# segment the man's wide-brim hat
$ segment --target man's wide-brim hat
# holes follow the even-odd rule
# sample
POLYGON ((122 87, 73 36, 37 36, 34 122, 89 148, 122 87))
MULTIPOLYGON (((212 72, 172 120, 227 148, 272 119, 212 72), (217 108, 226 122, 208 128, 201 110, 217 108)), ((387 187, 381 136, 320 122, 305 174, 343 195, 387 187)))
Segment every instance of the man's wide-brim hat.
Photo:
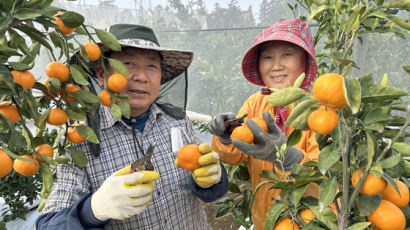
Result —
MULTIPOLYGON (((162 83, 170 80, 178 76, 182 73, 188 68, 191 63, 193 59, 193 52, 189 51, 178 50, 165 48, 160 46, 158 41, 152 29, 151 28, 139 25, 127 24, 115 24, 106 29, 107 31, 113 34, 117 39, 122 47, 131 47, 151 50, 158 51, 162 57, 161 56, 162 83)), ((105 47, 104 45, 100 44, 103 53, 109 51, 109 48, 105 47)))

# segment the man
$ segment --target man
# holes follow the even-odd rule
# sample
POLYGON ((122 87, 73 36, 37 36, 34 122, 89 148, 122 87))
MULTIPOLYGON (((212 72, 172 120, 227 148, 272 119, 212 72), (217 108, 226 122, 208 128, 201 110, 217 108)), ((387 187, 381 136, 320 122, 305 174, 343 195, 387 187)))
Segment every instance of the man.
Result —
MULTIPOLYGON (((89 162, 85 168, 79 168, 72 164, 68 167, 64 165, 58 165, 54 185, 41 216, 37 221, 37 229, 99 229, 103 228, 118 229, 209 229, 204 211, 199 200, 210 202, 220 198, 227 192, 227 175, 214 152, 208 165, 203 163, 202 175, 193 177, 189 171, 175 167, 176 149, 180 149, 173 143, 192 144, 201 144, 200 140, 194 132, 190 120, 185 116, 179 120, 169 105, 163 107, 156 101, 162 84, 176 78, 187 69, 192 60, 193 53, 167 49, 160 47, 153 31, 149 28, 137 25, 119 24, 110 27, 108 31, 115 35, 122 46, 121 52, 106 52, 106 56, 123 62, 130 72, 126 88, 121 92, 128 94, 131 113, 131 119, 124 118, 120 121, 116 121, 109 108, 104 106, 100 107, 100 153, 97 157, 86 142, 75 146, 86 154, 89 162), (140 171, 131 173, 129 164, 135 160, 143 157, 149 145, 154 142, 156 143, 151 159, 155 171, 140 171), (203 173, 204 167, 208 173, 203 173)), ((101 66, 96 68, 99 85, 104 87, 109 74, 114 72, 108 65, 108 75, 101 66)), ((107 49, 102 47, 103 52, 107 49)))

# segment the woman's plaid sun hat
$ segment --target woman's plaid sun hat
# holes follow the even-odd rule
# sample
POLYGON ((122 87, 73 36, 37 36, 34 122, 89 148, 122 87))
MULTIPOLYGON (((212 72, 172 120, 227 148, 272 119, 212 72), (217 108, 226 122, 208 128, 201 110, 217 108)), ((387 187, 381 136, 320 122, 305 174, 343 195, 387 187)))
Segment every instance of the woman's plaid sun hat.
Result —
MULTIPOLYGON (((107 28, 107 31, 111 33, 115 36, 122 47, 131 47, 151 50, 158 51, 162 57, 161 59, 162 79, 162 83, 166 82, 178 76, 182 73, 188 68, 191 63, 193 59, 193 52, 189 51, 177 50, 160 47, 159 43, 152 29, 144 26, 131 24, 116 24, 107 28)), ((100 44, 103 53, 110 51, 110 49, 100 44)))
POLYGON ((292 43, 300 47, 308 53, 307 60, 307 66, 305 79, 310 82, 316 76, 317 68, 313 39, 306 23, 296 19, 289 21, 280 21, 272 26, 264 30, 255 37, 253 46, 246 52, 242 62, 242 71, 246 79, 252 83, 260 86, 264 86, 259 69, 259 48, 263 43, 276 40, 279 41, 284 41, 292 43))

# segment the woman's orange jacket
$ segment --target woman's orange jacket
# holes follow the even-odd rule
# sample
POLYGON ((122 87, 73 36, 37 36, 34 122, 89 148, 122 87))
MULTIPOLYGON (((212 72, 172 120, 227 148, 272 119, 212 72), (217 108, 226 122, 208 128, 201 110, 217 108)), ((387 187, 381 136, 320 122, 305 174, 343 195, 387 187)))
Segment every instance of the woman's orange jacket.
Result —
MULTIPOLYGON (((221 143, 218 137, 214 136, 212 142, 212 147, 220 156, 222 162, 234 165, 238 165, 245 159, 247 159, 248 168, 252 184, 252 193, 259 183, 265 180, 259 176, 262 170, 273 170, 273 163, 256 159, 241 152, 232 145, 225 145, 221 143)), ((260 230, 264 229, 265 216, 270 206, 273 202, 272 199, 280 194, 280 190, 274 189, 267 191, 265 190, 271 186, 271 184, 267 184, 258 190, 252 209, 252 217, 255 230, 260 230)), ((248 114, 245 120, 257 117, 262 117, 262 112, 269 111, 273 118, 275 115, 275 107, 269 104, 265 100, 266 96, 258 92, 249 97, 239 111, 237 117, 248 114)), ((302 137, 299 143, 293 147, 297 148, 302 151, 303 157, 300 163, 301 164, 311 160, 318 160, 319 151, 313 130, 302 131, 302 137)), ((318 186, 312 183, 304 195, 318 197, 318 186)), ((282 172, 275 167, 276 174, 281 178, 283 178, 282 172)), ((292 133, 293 129, 292 127, 288 127, 286 131, 287 136, 292 133)), ((291 111, 289 107, 287 111, 291 111)))

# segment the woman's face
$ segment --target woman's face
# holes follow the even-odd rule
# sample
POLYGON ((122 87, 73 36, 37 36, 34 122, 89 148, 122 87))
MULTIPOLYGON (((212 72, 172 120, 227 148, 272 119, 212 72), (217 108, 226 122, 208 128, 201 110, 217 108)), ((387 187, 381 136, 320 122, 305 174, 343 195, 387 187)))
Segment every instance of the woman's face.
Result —
POLYGON ((268 88, 273 88, 280 89, 288 87, 293 85, 296 80, 306 69, 306 52, 301 48, 288 42, 282 41, 269 41, 271 42, 264 43, 260 49, 259 56, 259 70, 263 81, 268 88))

